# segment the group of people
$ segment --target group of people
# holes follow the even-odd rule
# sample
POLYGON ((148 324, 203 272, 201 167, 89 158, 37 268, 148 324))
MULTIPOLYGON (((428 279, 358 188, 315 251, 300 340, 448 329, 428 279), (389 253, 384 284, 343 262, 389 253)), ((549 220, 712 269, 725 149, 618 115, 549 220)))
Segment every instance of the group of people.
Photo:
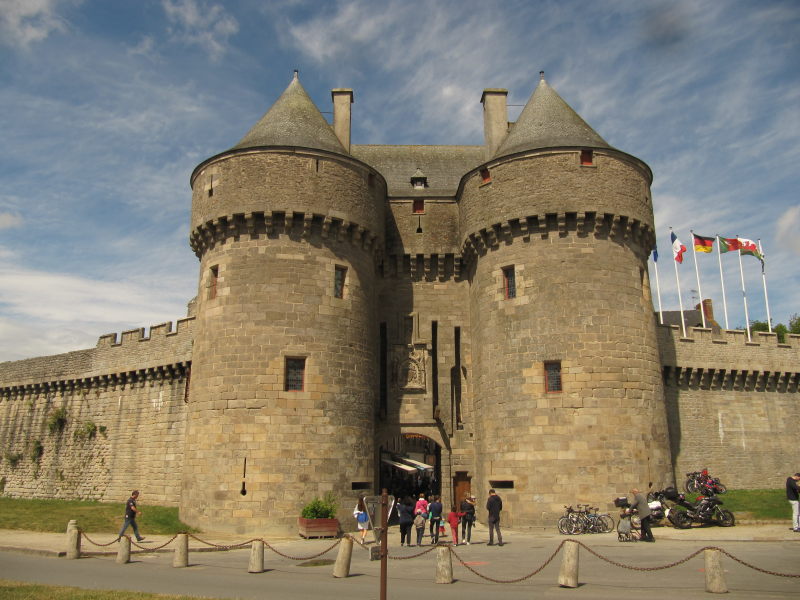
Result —
MULTIPOLYGON (((454 503, 446 515, 439 495, 426 495, 421 493, 416 501, 409 496, 398 503, 397 508, 401 538, 401 546, 421 546, 427 527, 431 545, 436 545, 445 534, 445 522, 450 525, 452 545, 470 545, 473 525, 476 520, 476 497, 470 493, 466 493, 457 508, 454 503), (416 530, 416 543, 412 543, 412 529, 416 530), (459 524, 461 533, 459 542, 459 524)), ((502 509, 502 500, 492 488, 486 505, 489 530, 489 545, 494 547, 494 536, 496 532, 499 547, 504 545, 500 528, 500 513, 502 509)), ((357 522, 361 543, 364 544, 369 525, 368 509, 362 496, 353 512, 357 522)))

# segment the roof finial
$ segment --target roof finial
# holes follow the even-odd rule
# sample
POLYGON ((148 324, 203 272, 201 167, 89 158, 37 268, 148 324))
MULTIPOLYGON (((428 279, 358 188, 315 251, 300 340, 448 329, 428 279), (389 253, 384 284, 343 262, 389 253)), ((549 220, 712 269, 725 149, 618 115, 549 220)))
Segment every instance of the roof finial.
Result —
POLYGON ((540 80, 543 81, 544 81, 545 77, 544 76, 544 71, 542 70, 539 72, 540 76, 540 80))
POLYGON ((298 69, 294 69, 293 74, 293 79, 298 79, 299 70, 298 69))

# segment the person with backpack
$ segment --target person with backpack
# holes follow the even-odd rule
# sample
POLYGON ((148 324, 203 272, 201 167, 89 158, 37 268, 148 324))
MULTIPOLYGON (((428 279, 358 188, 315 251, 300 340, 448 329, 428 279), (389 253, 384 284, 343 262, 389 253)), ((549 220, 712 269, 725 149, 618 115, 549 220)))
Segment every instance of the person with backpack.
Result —
POLYGON ((418 512, 414 518, 413 524, 416 530, 417 538, 417 546, 421 546, 424 535, 425 528, 427 520, 427 513, 423 512, 418 512))
POLYGON ((361 496, 353 512, 353 514, 356 519, 358 528, 360 535, 360 543, 364 546, 366 536, 369 529, 369 516, 366 505, 364 501, 364 496, 361 496))
POLYGON ((401 547, 405 544, 411 547, 411 530, 414 519, 414 502, 410 497, 406 497, 398 506, 397 508, 399 519, 399 524, 401 539, 401 547))

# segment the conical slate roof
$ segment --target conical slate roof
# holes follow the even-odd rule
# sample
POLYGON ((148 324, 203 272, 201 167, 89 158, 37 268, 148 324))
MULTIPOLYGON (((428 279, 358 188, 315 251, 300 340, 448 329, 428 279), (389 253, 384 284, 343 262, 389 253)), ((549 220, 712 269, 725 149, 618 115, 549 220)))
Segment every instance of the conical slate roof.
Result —
POLYGON ((343 154, 347 153, 332 128, 322 115, 300 83, 296 71, 294 77, 286 89, 273 105, 239 142, 231 150, 268 146, 286 146, 318 149, 343 154))
POLYGON ((506 138, 496 151, 495 158, 528 150, 556 147, 610 148, 609 144, 604 140, 548 85, 542 73, 540 82, 517 120, 512 126, 506 138))

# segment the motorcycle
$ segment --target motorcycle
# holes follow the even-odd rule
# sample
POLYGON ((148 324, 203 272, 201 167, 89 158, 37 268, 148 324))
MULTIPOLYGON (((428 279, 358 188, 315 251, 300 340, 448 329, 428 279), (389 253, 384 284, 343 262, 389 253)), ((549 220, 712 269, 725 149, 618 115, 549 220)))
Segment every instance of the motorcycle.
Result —
POLYGON ((711 496, 726 493, 727 487, 717 478, 711 477, 707 469, 701 471, 691 472, 686 474, 687 478, 684 485, 687 494, 698 494, 706 496, 711 496))
POLYGON ((735 517, 731 511, 721 508, 723 502, 714 496, 700 496, 695 503, 687 501, 684 494, 678 494, 676 504, 684 509, 673 508, 669 511, 668 518, 675 528, 682 529, 689 529, 694 522, 703 523, 715 523, 720 526, 726 527, 735 526, 735 517))
POLYGON ((670 510, 666 501, 668 498, 668 491, 675 488, 665 488, 664 490, 650 491, 647 495, 648 506, 651 512, 651 523, 655 525, 663 524, 661 523, 668 515, 670 510))

